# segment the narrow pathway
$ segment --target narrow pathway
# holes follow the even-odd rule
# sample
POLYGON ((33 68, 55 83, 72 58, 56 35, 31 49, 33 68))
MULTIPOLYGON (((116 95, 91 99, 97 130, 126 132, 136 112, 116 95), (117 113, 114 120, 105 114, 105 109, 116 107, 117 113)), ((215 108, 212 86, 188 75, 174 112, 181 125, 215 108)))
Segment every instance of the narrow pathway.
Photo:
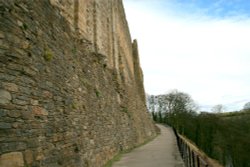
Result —
POLYGON ((161 134, 154 139, 154 140, 141 147, 135 149, 129 153, 123 155, 120 161, 114 163, 113 167, 184 167, 183 162, 179 153, 175 136, 173 131, 170 127, 166 127, 162 125, 157 125, 161 130, 161 134))

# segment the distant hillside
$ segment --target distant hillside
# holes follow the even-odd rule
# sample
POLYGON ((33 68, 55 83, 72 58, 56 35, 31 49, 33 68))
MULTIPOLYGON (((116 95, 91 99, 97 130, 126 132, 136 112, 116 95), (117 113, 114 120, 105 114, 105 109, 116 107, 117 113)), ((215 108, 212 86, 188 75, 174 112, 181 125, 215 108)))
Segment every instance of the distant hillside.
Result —
POLYGON ((237 111, 239 112, 235 111, 237 112, 231 112, 219 113, 217 114, 218 116, 224 118, 222 117, 227 118, 232 118, 237 117, 250 116, 250 109, 248 110, 237 111))

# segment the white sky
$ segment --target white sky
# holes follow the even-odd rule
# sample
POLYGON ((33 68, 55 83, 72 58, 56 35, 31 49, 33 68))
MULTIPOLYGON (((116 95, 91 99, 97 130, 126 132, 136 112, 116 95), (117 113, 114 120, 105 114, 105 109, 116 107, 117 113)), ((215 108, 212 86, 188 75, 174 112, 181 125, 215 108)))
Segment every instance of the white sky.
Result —
POLYGON ((125 9, 132 37, 137 39, 139 47, 141 65, 144 73, 144 84, 147 93, 156 95, 165 93, 172 89, 177 89, 191 95, 196 102, 200 105, 202 110, 210 110, 211 106, 218 104, 224 104, 228 111, 242 109, 243 105, 250 100, 250 19, 241 16, 224 18, 211 17, 201 13, 192 13, 174 12, 171 6, 160 9, 155 3, 163 0, 154 1, 140 0, 124 0, 125 9))

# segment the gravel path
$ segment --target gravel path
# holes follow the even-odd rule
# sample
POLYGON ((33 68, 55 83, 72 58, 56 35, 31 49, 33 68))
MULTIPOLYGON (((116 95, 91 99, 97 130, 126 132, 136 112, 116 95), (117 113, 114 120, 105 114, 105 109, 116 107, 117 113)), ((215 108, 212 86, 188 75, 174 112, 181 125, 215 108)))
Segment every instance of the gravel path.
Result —
POLYGON ((122 155, 122 156, 121 160, 114 163, 113 167, 184 167, 180 154, 178 150, 175 136, 173 130, 169 127, 168 127, 161 125, 157 125, 161 130, 161 134, 158 136, 152 141, 148 143, 147 144, 135 149, 129 153, 122 155))

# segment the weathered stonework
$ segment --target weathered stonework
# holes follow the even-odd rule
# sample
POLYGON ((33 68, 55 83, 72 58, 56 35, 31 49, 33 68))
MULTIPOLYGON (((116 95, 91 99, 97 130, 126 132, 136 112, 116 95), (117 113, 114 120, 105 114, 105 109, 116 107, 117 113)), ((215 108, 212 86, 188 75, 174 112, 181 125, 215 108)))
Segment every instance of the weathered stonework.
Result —
POLYGON ((12 153, 7 153, 0 156, 0 166, 3 167, 22 167, 24 166, 23 155, 21 152, 10 152, 12 153))
POLYGON ((131 148, 156 135, 155 128, 146 110, 142 71, 141 72, 136 40, 132 43, 121 0, 21 0, 0 0, 0 166, 13 167, 25 166, 30 167, 46 166, 53 167, 101 167, 116 154, 122 150, 131 148))

